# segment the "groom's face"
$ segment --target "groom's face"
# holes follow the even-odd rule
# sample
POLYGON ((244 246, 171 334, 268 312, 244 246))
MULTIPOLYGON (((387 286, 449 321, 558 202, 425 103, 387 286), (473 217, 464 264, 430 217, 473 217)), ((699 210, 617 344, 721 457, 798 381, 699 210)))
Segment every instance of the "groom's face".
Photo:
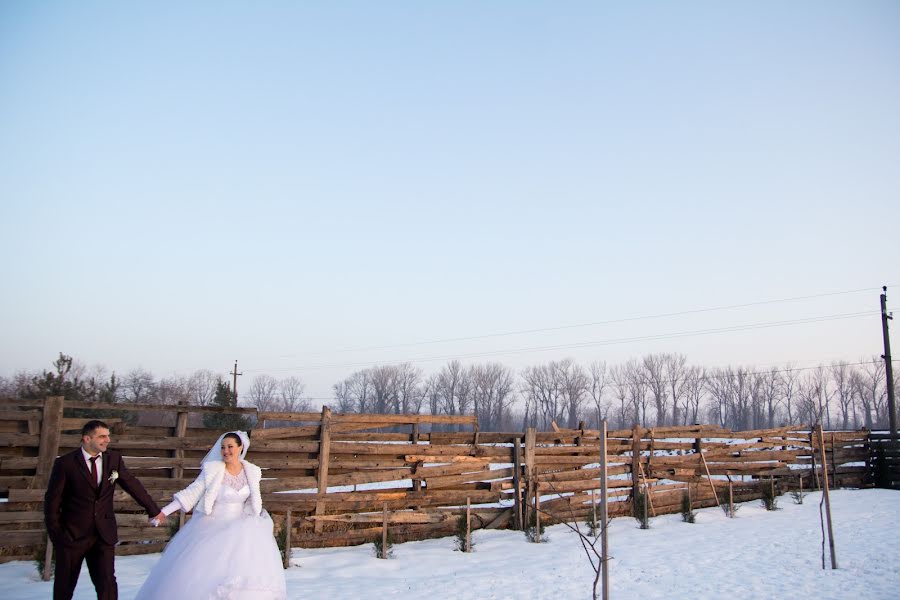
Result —
POLYGON ((99 427, 92 432, 92 434, 83 436, 82 441, 82 446, 89 454, 94 455, 98 453, 105 452, 110 441, 110 433, 109 429, 103 427, 99 427))

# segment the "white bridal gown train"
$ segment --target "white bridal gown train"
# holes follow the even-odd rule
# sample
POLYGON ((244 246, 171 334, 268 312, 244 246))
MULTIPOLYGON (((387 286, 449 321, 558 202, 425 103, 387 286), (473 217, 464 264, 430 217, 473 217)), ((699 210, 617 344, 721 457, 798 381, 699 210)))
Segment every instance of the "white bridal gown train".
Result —
POLYGON ((137 595, 136 600, 194 600, 223 599, 246 600, 282 600, 286 598, 285 578, 280 554, 273 536, 273 522, 266 511, 261 515, 252 515, 249 506, 250 489, 243 472, 234 478, 226 473, 211 515, 197 511, 184 527, 173 537, 137 595))

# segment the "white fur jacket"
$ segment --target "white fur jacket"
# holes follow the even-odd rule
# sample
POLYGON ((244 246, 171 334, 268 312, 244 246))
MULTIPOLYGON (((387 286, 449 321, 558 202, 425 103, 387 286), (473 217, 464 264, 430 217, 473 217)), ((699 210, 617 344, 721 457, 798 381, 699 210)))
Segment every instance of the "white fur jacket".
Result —
MULTIPOLYGON (((221 461, 209 461, 204 463, 200 474, 195 481, 186 488, 174 494, 174 497, 178 502, 186 513, 193 508, 207 514, 212 514, 213 507, 220 490, 225 475, 225 463, 221 461)), ((241 460, 249 483, 252 514, 258 516, 262 514, 262 504, 260 488, 261 474, 261 469, 252 463, 241 460)))

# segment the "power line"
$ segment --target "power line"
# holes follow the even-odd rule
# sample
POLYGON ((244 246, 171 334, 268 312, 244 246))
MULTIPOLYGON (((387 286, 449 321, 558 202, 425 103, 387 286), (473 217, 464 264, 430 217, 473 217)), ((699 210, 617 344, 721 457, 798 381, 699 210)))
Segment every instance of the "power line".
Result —
MULTIPOLYGON (((773 321, 742 325, 670 333, 639 336, 544 346, 529 347, 451 355, 411 358, 413 359, 383 361, 390 363, 417 363, 518 354, 536 352, 623 344, 644 341, 652 341, 668 339, 779 327, 855 318, 874 315, 876 311, 861 312, 827 315, 783 321, 773 321)), ((358 361, 353 362, 274 368, 247 369, 247 373, 276 372, 361 367, 370 366, 374 361, 358 361)))
MULTIPOLYGON (((333 350, 328 353, 343 353, 390 349, 477 340, 566 330, 647 320, 651 320, 711 312, 798 301, 875 291, 882 288, 859 288, 856 289, 758 301, 746 303, 701 308, 639 316, 627 317, 583 323, 491 333, 485 334, 409 342, 385 345, 356 347, 333 350)), ((278 356, 279 359, 290 358, 299 354, 278 356)))

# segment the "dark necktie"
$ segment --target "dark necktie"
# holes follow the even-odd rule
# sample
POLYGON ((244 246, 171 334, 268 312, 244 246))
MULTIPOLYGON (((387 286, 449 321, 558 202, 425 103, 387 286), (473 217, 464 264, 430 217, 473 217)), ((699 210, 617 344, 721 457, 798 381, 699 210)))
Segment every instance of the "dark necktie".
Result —
POLYGON ((96 462, 100 456, 99 454, 89 459, 91 464, 91 483, 93 487, 98 488, 98 483, 97 478, 98 474, 96 462))

